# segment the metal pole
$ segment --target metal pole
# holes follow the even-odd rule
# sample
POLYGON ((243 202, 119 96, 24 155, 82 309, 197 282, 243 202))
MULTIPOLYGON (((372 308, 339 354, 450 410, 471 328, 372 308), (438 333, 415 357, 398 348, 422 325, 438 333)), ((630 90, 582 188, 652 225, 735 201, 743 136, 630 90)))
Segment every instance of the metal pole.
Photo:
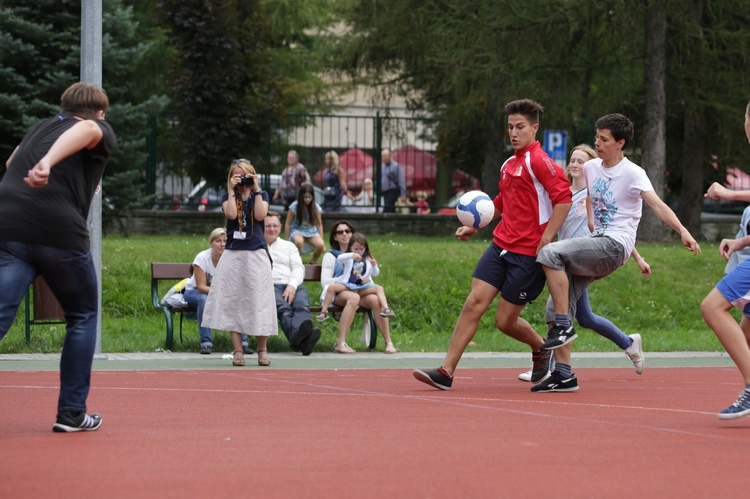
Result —
MULTIPOLYGON (((102 86, 102 0, 82 0, 81 21, 81 54, 80 67, 81 81, 92 83, 102 86)), ((91 246, 91 250, 96 272, 98 293, 96 345, 94 359, 107 360, 106 355, 101 354, 101 324, 102 320, 101 307, 101 293, 102 279, 101 275, 102 261, 102 194, 100 185, 93 198, 88 218, 91 246)))

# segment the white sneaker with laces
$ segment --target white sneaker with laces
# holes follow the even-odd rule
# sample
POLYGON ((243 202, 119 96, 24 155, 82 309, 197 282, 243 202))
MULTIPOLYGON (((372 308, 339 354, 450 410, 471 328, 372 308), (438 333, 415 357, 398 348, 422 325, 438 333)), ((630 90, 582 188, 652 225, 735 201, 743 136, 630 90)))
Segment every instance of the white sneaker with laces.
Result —
POLYGON ((532 368, 527 371, 519 374, 518 378, 520 381, 531 382, 531 380, 533 368, 532 368))
POLYGON ((633 334, 628 336, 634 341, 625 351, 626 354, 633 363, 636 373, 640 375, 643 371, 645 363, 642 346, 642 340, 640 334, 633 334))

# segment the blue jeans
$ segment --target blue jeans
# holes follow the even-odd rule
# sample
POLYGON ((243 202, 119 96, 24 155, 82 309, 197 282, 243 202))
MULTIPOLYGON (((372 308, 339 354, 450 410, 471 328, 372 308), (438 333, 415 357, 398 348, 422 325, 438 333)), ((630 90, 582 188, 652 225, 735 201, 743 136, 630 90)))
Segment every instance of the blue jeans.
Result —
POLYGON ((282 296, 287 285, 282 285, 274 284, 275 298, 277 314, 278 320, 284 334, 290 342, 299 329, 301 324, 307 320, 311 320, 311 315, 309 307, 310 300, 308 291, 303 284, 298 285, 294 298, 291 304, 287 303, 282 296))
POLYGON ((60 378, 61 386, 57 410, 79 412, 86 411, 86 401, 89 391, 92 364, 96 341, 98 294, 96 275, 90 251, 61 249, 43 245, 0 241, 0 340, 4 337, 13 322, 21 301, 29 286, 38 274, 43 277, 64 311, 67 325, 60 363, 60 378))
POLYGON ((201 346, 213 346, 212 339, 212 332, 210 328, 201 327, 202 319, 206 301, 208 295, 201 292, 195 287, 184 292, 184 299, 189 305, 191 307, 196 309, 197 319, 199 327, 199 331, 201 346))

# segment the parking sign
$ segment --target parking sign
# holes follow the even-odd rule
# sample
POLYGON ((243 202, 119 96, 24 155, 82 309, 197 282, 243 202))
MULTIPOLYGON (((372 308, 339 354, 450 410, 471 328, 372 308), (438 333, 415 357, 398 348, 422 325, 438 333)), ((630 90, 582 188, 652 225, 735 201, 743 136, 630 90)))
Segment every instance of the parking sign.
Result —
POLYGON ((558 164, 564 168, 567 164, 567 133, 563 130, 545 130, 543 148, 548 155, 558 164))

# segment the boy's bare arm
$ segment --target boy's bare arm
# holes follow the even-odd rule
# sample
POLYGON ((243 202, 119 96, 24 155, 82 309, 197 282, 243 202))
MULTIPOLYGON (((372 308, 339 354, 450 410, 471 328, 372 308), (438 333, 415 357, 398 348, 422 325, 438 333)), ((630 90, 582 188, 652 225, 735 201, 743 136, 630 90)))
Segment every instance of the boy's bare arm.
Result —
POLYGON ((737 201, 750 202, 750 190, 733 191, 716 182, 714 182, 708 189, 704 197, 709 199, 716 200, 737 201))
POLYGON ((686 249, 692 252, 696 255, 701 253, 701 249, 697 242, 686 228, 682 224, 672 209, 663 202, 653 190, 649 191, 643 191, 641 194, 642 198, 651 208, 660 220, 664 222, 679 234, 683 244, 686 249))

